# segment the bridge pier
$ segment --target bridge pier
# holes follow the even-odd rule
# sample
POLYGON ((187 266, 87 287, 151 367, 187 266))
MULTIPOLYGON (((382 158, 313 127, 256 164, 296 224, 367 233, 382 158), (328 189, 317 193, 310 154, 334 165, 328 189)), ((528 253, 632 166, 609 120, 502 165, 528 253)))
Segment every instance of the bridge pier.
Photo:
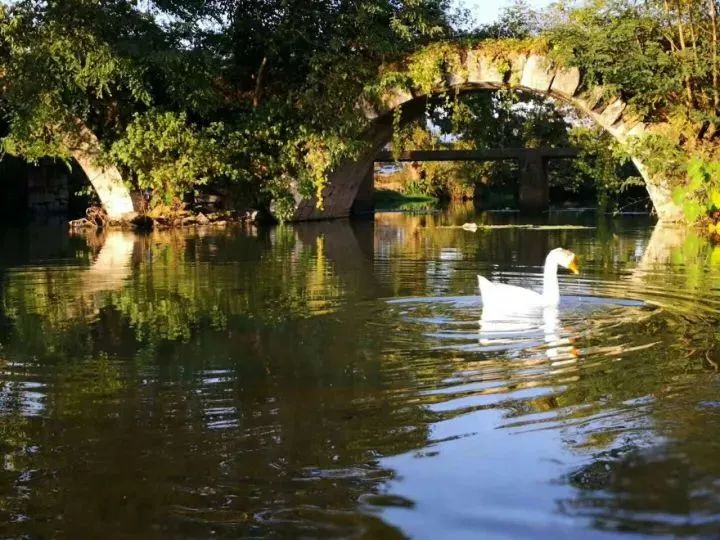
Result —
POLYGON ((368 170, 365 174, 359 185, 358 190, 352 205, 351 211, 351 215, 356 216, 366 216, 371 217, 374 213, 375 209, 374 198, 374 166, 372 163, 368 170))
POLYGON ((542 212, 548 209, 549 205, 549 184, 547 174, 547 160, 538 149, 529 149, 519 154, 519 172, 520 176, 519 181, 518 204, 521 212, 535 213, 542 212))

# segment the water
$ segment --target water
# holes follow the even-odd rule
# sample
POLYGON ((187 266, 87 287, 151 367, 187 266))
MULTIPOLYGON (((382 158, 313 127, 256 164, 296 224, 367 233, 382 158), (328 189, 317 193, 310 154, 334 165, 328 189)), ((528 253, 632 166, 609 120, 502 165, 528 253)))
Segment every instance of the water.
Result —
POLYGON ((641 216, 598 221, 591 215, 553 214, 550 224, 576 223, 589 228, 538 230, 507 228, 469 232, 456 227, 466 221, 509 223, 519 220, 512 214, 475 215, 458 207, 445 213, 424 215, 380 214, 374 223, 328 222, 262 229, 203 229, 138 236, 122 232, 70 237, 58 228, 6 231, 0 235, 0 528, 2 536, 206 537, 515 538, 599 537, 641 534, 717 537, 720 532, 720 333, 720 250, 692 233, 656 228, 641 216), (561 244, 577 252, 582 265, 580 276, 562 274, 560 310, 513 321, 484 320, 476 273, 513 284, 536 286, 546 251, 561 244))

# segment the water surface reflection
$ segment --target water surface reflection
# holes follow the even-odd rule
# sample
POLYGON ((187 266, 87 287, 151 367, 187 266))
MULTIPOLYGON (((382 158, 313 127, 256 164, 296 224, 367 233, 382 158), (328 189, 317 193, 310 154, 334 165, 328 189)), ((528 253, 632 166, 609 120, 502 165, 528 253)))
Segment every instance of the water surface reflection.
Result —
MULTIPOLYGON (((658 231, 638 218, 607 222, 583 215, 579 222, 594 228, 571 230, 502 229, 468 232, 456 226, 470 219, 501 223, 518 219, 510 215, 473 216, 465 212, 426 215, 382 214, 372 223, 332 222, 260 230, 202 229, 137 236, 122 233, 27 242, 49 236, 30 230, 1 235, 0 292, 0 448, 3 458, 0 487, 0 527, 6 535, 166 535, 419 536, 555 536, 558 531, 589 537, 604 531, 711 535, 720 530, 720 473, 717 463, 719 424, 717 326, 720 252, 696 236, 658 231), (474 277, 479 273, 514 284, 537 286, 545 253, 557 245, 571 246, 584 263, 581 278, 561 276, 561 308, 519 322, 485 318, 474 277)), ((551 224, 570 220, 564 215, 549 217, 551 224)))

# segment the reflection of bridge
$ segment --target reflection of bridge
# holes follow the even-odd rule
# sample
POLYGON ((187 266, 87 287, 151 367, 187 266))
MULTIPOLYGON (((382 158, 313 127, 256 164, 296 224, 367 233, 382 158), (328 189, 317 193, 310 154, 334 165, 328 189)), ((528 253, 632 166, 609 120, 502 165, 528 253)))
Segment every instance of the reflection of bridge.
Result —
MULTIPOLYGON (((561 159, 574 158, 578 156, 580 150, 573 148, 558 148, 542 147, 540 148, 506 148, 483 150, 449 150, 411 151, 402 153, 397 157, 393 157, 390 151, 379 152, 374 161, 486 161, 517 160, 520 166, 519 171, 519 195, 518 200, 521 211, 541 211, 547 209, 549 202, 549 186, 547 176, 547 163, 549 159, 561 159)), ((368 199, 368 195, 372 196, 372 170, 364 184, 370 182, 370 186, 363 185, 356 199, 356 210, 369 210, 372 199, 368 199)))

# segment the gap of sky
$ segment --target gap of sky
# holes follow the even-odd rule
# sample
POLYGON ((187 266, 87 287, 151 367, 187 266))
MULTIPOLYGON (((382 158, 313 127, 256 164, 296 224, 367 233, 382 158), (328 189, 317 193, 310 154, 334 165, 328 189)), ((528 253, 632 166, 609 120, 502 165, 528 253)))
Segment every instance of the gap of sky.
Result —
MULTIPOLYGON (((476 24, 481 25, 492 23, 496 21, 502 9, 512 4, 512 0, 456 0, 456 4, 460 7, 469 9, 474 19, 476 24)), ((529 5, 537 9, 546 7, 551 4, 553 0, 528 0, 529 5)))

